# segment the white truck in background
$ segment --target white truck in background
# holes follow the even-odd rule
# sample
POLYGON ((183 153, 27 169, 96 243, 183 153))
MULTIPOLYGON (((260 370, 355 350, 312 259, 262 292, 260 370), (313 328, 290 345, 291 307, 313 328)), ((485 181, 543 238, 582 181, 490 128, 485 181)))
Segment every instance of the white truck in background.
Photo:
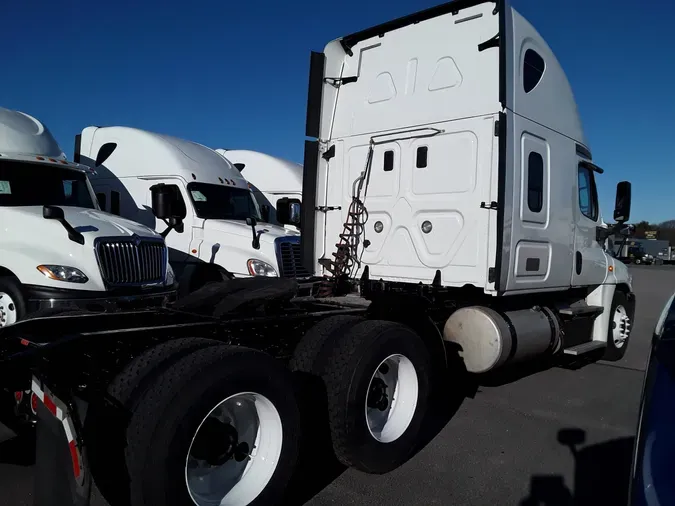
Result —
POLYGON ((252 150, 238 150, 216 149, 216 152, 226 157, 242 174, 248 182, 255 197, 262 209, 266 206, 265 213, 269 212, 269 222, 280 225, 276 217, 277 200, 282 199, 296 199, 301 202, 302 196, 302 183, 303 165, 294 162, 252 150))
POLYGON ((160 235, 145 226, 104 212, 99 209, 87 175, 93 172, 87 167, 69 161, 46 126, 37 119, 22 112, 0 108, 0 269, 0 327, 5 327, 41 310, 101 310, 131 303, 159 305, 175 295, 175 284, 164 241, 160 235))
POLYGON ((668 246, 658 253, 658 256, 662 263, 668 265, 672 265, 675 261, 675 252, 672 246, 668 246))
POLYGON ((175 193, 182 211, 182 226, 164 236, 170 252, 170 260, 179 281, 181 295, 191 292, 210 281, 216 281, 231 274, 237 277, 259 276, 302 277, 304 273, 301 267, 298 232, 266 223, 244 177, 228 160, 208 147, 189 141, 138 129, 118 126, 85 128, 76 138, 75 160, 95 169, 96 174, 90 177, 101 206, 111 212, 158 230, 166 230, 166 224, 154 217, 151 207, 151 187, 164 184, 175 193), (209 265, 223 267, 224 273, 209 269, 209 265))

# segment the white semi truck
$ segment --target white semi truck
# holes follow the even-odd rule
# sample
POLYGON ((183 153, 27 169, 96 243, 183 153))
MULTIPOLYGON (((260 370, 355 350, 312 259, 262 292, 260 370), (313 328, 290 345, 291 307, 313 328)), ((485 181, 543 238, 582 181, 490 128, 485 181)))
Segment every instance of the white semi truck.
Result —
POLYGON ((216 149, 217 152, 227 158, 242 174, 247 180, 256 199, 261 207, 266 206, 269 211, 269 223, 280 224, 276 218, 276 208, 278 199, 296 199, 301 202, 302 196, 302 180, 303 166, 297 163, 252 150, 216 149))
MULTIPOLYGON (((506 2, 457 1, 336 40, 312 56, 306 135, 317 139, 306 143, 303 189, 302 241, 307 270, 325 276, 324 293, 333 294, 342 281, 360 279, 363 294, 392 315, 405 313, 411 298, 437 311, 444 305, 453 309, 437 315, 443 340, 458 344, 469 371, 485 372, 518 359, 559 351, 572 356, 602 350, 606 358, 619 359, 625 352, 633 304, 631 277, 626 267, 605 252, 603 245, 612 228, 602 227, 595 179, 604 171, 593 162, 570 85, 553 52, 534 28, 506 2), (585 319, 592 323, 588 332, 563 333, 567 321, 585 319)), ((621 224, 628 219, 630 183, 619 183, 614 219, 621 224)))
POLYGON ((98 206, 87 176, 93 172, 87 167, 68 161, 47 127, 34 117, 21 112, 0 108, 0 270, 0 327, 12 324, 33 313, 48 309, 105 309, 134 300, 151 305, 161 303, 175 291, 173 272, 168 264, 166 246, 161 236, 145 226, 101 211, 98 206))
POLYGON ((208 147, 190 141, 127 127, 91 127, 85 128, 76 139, 75 160, 95 169, 96 173, 90 178, 101 205, 110 212, 162 231, 168 226, 154 217, 151 207, 151 188, 156 185, 164 185, 173 191, 180 202, 182 228, 171 231, 165 238, 170 251, 171 263, 180 282, 180 294, 192 291, 221 275, 202 268, 206 265, 218 265, 236 277, 261 276, 302 277, 299 249, 299 233, 267 222, 243 175, 226 159, 208 147))
MULTIPOLYGON (((628 269, 604 251, 605 239, 630 217, 630 182, 618 184, 614 218, 618 225, 602 226, 595 180, 602 171, 592 160, 569 84, 553 53, 537 31, 505 1, 457 0, 335 40, 311 57, 307 127, 303 178, 301 254, 326 296, 358 289, 368 308, 333 299, 298 297, 293 279, 258 276, 210 284, 163 309, 115 315, 58 317, 23 322, 5 329, 0 336, 0 371, 24 370, 40 400, 38 456, 52 443, 52 458, 40 460, 36 479, 45 504, 85 504, 93 476, 108 501, 136 506, 229 504, 235 506, 280 504, 297 460, 306 456, 312 465, 324 435, 341 463, 368 473, 385 473, 405 463, 422 445, 425 423, 437 404, 446 404, 479 374, 537 363, 542 367, 621 359, 628 345, 636 306, 628 269)), ((157 218, 179 228, 185 211, 177 192, 154 183, 148 204, 157 218)), ((287 224, 295 202, 288 201, 276 209, 287 224)))

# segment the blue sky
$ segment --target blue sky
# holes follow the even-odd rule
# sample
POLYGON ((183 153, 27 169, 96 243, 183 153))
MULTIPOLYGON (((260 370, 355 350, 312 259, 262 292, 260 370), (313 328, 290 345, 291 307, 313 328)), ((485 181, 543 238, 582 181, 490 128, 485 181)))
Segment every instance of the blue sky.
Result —
MULTIPOLYGON (((0 105, 34 114, 48 125, 70 158, 75 134, 88 125, 127 125, 182 137, 214 147, 254 149, 302 162, 309 53, 334 38, 440 3, 432 0, 343 0, 339 2, 205 1, 84 2, 43 0, 5 3, 0 41, 2 52, 0 105)), ((573 88, 596 162, 607 170, 599 181, 603 216, 610 221, 616 182, 625 179, 633 181, 633 221, 675 219, 675 63, 672 40, 675 4, 672 0, 631 1, 625 0, 513 0, 513 5, 538 29, 558 56, 573 88)))

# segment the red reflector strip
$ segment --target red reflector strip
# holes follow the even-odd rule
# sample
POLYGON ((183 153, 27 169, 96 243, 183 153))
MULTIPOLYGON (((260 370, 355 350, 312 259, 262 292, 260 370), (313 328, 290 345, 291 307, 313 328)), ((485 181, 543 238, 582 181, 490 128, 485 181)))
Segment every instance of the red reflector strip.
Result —
POLYGON ((79 458, 76 446, 76 442, 74 440, 69 442, 69 446, 73 468, 73 471, 76 479, 80 477, 80 467, 79 458))
POLYGON ((55 416, 57 415, 57 409, 55 404, 49 396, 45 395, 44 397, 44 401, 43 401, 46 408, 55 416))
POLYGON ((25 339, 21 339, 20 341, 20 345, 21 344, 25 346, 29 346, 30 344, 30 342, 29 341, 25 339))

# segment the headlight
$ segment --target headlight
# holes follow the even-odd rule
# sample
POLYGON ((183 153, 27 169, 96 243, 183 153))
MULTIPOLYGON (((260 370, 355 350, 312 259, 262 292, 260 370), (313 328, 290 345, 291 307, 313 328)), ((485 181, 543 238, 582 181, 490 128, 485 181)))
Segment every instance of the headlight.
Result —
POLYGON ((85 283, 89 280, 83 272, 76 268, 68 266, 56 265, 39 265, 37 268, 44 276, 50 279, 60 281, 75 283, 85 283))
POLYGON ((247 263, 249 274, 253 276, 258 276, 277 277, 278 275, 276 269, 271 265, 267 263, 260 260, 254 259, 249 259, 247 263))

